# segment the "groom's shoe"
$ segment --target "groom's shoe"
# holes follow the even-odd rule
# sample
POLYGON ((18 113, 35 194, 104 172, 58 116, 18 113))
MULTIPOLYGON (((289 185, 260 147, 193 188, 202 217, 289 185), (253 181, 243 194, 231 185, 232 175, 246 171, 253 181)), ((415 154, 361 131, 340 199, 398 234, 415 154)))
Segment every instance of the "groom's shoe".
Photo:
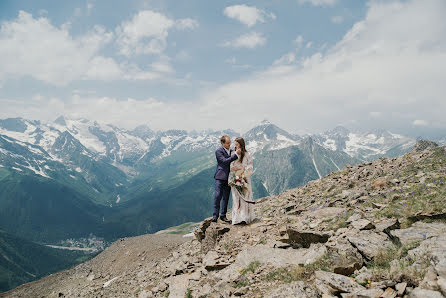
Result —
POLYGON ((219 217, 213 217, 212 220, 212 222, 217 222, 218 218, 219 217))
POLYGON ((230 220, 225 217, 227 216, 220 216, 220 220, 226 223, 231 223, 231 221, 230 220))

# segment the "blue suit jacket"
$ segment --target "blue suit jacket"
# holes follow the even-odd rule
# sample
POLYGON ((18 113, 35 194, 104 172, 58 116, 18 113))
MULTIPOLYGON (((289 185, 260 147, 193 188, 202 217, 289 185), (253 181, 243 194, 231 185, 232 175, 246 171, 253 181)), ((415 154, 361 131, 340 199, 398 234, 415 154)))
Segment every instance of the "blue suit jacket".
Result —
MULTIPOLYGON (((216 150, 215 155, 216 155, 217 163, 216 171, 214 177, 214 179, 219 180, 228 180, 230 169, 230 163, 233 161, 238 159, 238 155, 228 155, 225 149, 221 146, 220 148, 216 150)), ((231 148, 230 150, 230 154, 231 154, 233 150, 231 148)))

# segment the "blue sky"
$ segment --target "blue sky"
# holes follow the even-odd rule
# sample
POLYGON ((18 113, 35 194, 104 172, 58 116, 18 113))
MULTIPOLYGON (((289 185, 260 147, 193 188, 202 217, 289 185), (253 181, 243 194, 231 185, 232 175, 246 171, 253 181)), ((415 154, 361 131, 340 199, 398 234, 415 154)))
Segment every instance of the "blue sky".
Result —
POLYGON ((339 124, 355 128, 384 128, 402 131, 423 128, 444 128, 446 124, 438 110, 426 106, 444 107, 444 87, 440 79, 445 73, 445 22, 446 4, 443 0, 373 1, 351 0, 214 1, 197 0, 181 1, 160 0, 110 1, 14 1, 2 0, 0 7, 0 118, 18 116, 49 121, 61 114, 100 120, 129 128, 145 123, 156 129, 183 128, 187 129, 230 128, 243 131, 265 118, 293 132, 303 133, 329 129, 339 124))

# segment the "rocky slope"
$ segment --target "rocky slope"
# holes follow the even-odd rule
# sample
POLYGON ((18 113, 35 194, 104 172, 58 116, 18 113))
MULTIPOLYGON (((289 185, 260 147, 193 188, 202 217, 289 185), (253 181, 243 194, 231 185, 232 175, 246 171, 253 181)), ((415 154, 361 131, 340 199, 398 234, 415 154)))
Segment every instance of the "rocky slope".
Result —
POLYGON ((3 294, 7 297, 35 296, 138 297, 228 297, 237 296, 260 297, 446 297, 446 291, 446 149, 427 142, 419 142, 411 152, 396 158, 385 158, 346 168, 309 183, 305 186, 258 200, 255 209, 259 219, 249 225, 232 225, 221 223, 211 223, 209 219, 203 221, 195 231, 195 237, 190 238, 168 235, 149 235, 118 241, 96 258, 74 268, 3 294))

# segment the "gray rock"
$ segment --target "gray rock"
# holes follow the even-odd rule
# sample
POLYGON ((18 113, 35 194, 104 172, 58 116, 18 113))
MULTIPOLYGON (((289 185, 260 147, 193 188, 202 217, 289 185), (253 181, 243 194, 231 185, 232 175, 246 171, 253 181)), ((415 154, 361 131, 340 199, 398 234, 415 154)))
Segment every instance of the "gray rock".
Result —
POLYGON ((395 287, 396 290, 398 295, 402 296, 404 293, 406 289, 407 285, 407 283, 405 282, 401 282, 403 283, 398 283, 395 287))
POLYGON ((207 228, 211 225, 212 221, 212 218, 207 218, 200 224, 198 229, 194 231, 194 233, 198 241, 199 239, 200 243, 205 237, 205 233, 207 228))
POLYGON ((434 148, 438 147, 438 144, 432 141, 426 140, 418 140, 412 149, 412 152, 420 152, 425 150, 429 148, 434 148))
POLYGON ((438 222, 427 223, 423 222, 415 222, 410 228, 404 229, 394 230, 390 233, 399 240, 403 244, 410 244, 418 241, 422 241, 432 237, 440 235, 446 233, 446 224, 438 222))
POLYGON ((439 236, 435 236, 428 239, 422 242, 419 247, 413 249, 408 252, 409 257, 416 259, 428 258, 434 267, 437 274, 442 277, 446 279, 446 234, 439 236))
POLYGON ((446 278, 444 278, 440 276, 437 280, 437 284, 444 296, 445 295, 446 297, 446 278))
POLYGON ((377 288, 373 289, 369 289, 363 290, 353 293, 342 293, 341 296, 343 298, 379 298, 385 292, 381 289, 377 288))
POLYGON ((288 239, 283 239, 283 241, 292 245, 307 248, 309 248, 311 244, 316 243, 323 243, 327 242, 329 238, 328 234, 316 231, 304 230, 305 231, 294 229, 296 228, 289 227, 287 230, 288 239))
POLYGON ((444 297, 440 292, 429 290, 424 289, 420 288, 415 288, 414 290, 410 292, 409 297, 410 298, 444 298, 444 297))
POLYGON ((307 265, 315 262, 327 253, 327 248, 321 244, 312 244, 308 249, 304 248, 298 249, 282 249, 272 248, 266 245, 251 246, 244 249, 238 254, 234 263, 219 272, 216 276, 221 280, 231 281, 238 277, 240 268, 246 268, 250 263, 255 262, 266 263, 278 268, 293 265, 307 265))
POLYGON ((215 251, 209 251, 205 256, 203 259, 203 264, 206 270, 210 271, 215 270, 220 270, 230 265, 229 263, 221 262, 220 262, 218 253, 215 251))
POLYGON ((399 229, 400 227, 400 223, 398 219, 387 219, 376 224, 376 228, 375 228, 377 232, 383 232, 387 234, 389 234, 391 230, 399 229))
POLYGON ((363 259, 360 253, 351 244, 347 239, 341 237, 339 238, 331 237, 326 244, 330 258, 333 264, 335 264, 333 271, 335 273, 345 275, 350 275, 356 270, 360 269, 363 264, 363 259))
POLYGON ((386 234, 382 233, 378 233, 368 230, 364 230, 359 232, 356 234, 352 234, 348 236, 348 239, 351 244, 358 249, 363 256, 369 260, 373 259, 378 253, 384 249, 391 248, 393 245, 389 238, 386 234))
MULTIPOLYGON (((327 285, 336 291, 342 293, 353 293, 361 291, 366 289, 362 286, 358 284, 352 279, 348 277, 341 275, 329 272, 321 271, 315 271, 315 278, 320 281, 327 285)), ((332 294, 334 293, 329 293, 332 294)))
POLYGON ((309 298, 318 297, 317 290, 312 286, 302 281, 298 281, 288 284, 284 284, 265 294, 265 297, 276 298, 283 298, 287 297, 292 298, 298 297, 303 298, 309 298))
POLYGON ((397 292, 393 289, 389 287, 390 288, 387 288, 381 296, 383 298, 395 298, 397 296, 397 292))
POLYGON ((365 219, 359 219, 354 221, 350 224, 356 229, 361 230, 370 230, 375 228, 375 227, 369 220, 365 219))

